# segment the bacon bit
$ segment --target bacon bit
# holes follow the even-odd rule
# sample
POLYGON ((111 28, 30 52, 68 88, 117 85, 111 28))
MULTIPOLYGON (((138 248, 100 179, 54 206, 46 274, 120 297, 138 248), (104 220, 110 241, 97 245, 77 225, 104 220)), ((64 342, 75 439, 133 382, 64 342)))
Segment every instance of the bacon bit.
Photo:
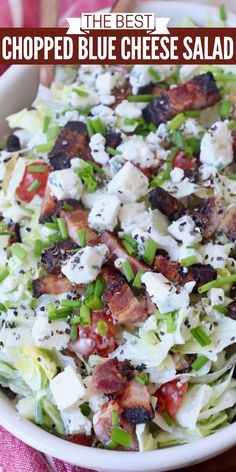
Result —
POLYGON ((154 412, 151 403, 150 395, 147 390, 146 386, 134 380, 127 383, 123 392, 120 397, 120 403, 123 409, 122 417, 129 423, 133 425, 147 423, 152 420, 154 416, 154 412))
POLYGON ((9 233, 8 246, 9 247, 13 244, 17 242, 21 242, 20 228, 19 224, 14 222, 11 219, 7 226, 7 229, 9 233))
POLYGON ((202 203, 198 207, 194 209, 192 216, 196 223, 196 225, 203 229, 203 237, 207 239, 213 236, 215 232, 219 227, 221 223, 223 218, 224 208, 224 198, 211 197, 210 198, 204 199, 202 203))
POLYGON ((73 242, 69 240, 61 241, 52 245, 42 253, 41 260, 43 266, 48 273, 53 274, 59 275, 61 272, 61 268, 64 262, 74 253, 70 252, 80 248, 73 242))
POLYGON ((178 167, 185 171, 195 171, 197 168, 198 167, 197 160, 195 157, 186 156, 184 152, 182 150, 177 153, 172 162, 172 168, 178 167))
POLYGON ((186 354, 185 355, 178 352, 175 352, 173 355, 173 360, 175 364, 176 371, 179 373, 186 373, 191 371, 191 365, 196 358, 196 355, 186 354))
POLYGON ((181 266, 179 262, 171 260, 164 256, 160 255, 155 257, 154 261, 154 265, 153 267, 154 271, 158 272, 165 276, 167 278, 172 282, 180 283, 182 281, 183 275, 181 272, 181 266))
POLYGON ((92 436, 87 436, 83 434, 73 434, 75 435, 70 435, 66 437, 66 440, 75 444, 77 444, 90 447, 93 445, 94 439, 92 436))
POLYGON ((152 206, 157 209, 162 213, 167 216, 167 218, 171 221, 177 220, 186 213, 186 209, 184 205, 176 198, 161 187, 157 187, 152 190, 148 193, 149 200, 152 206))
POLYGON ((234 206, 231 206, 227 209, 226 210, 223 215, 223 219, 221 224, 220 229, 222 229, 226 235, 230 240, 235 241, 236 239, 236 205, 232 205, 234 206))
POLYGON ((59 277, 56 275, 51 275, 40 278, 33 280, 33 297, 38 299, 41 295, 46 294, 50 294, 55 295, 64 293, 70 291, 74 290, 77 286, 72 285, 70 281, 65 277, 59 277))
MULTIPOLYGON (((69 236, 76 244, 80 245, 80 241, 78 236, 78 232, 82 229, 86 228, 86 238, 87 244, 94 245, 98 242, 98 237, 96 233, 89 227, 88 223, 88 219, 86 213, 79 207, 79 203, 77 201, 75 206, 73 205, 75 209, 69 212, 61 208, 59 214, 60 212, 60 217, 64 218, 66 223, 69 236)), ((70 202, 72 201, 67 201, 70 202)))
POLYGON ((127 361, 121 362, 116 359, 110 359, 96 366, 93 372, 92 379, 95 387, 99 392, 107 394, 118 393, 123 389, 127 381, 127 375, 132 375, 133 370, 131 364, 127 361))
POLYGON ((45 191, 42 203, 40 216, 39 218, 39 222, 42 223, 46 222, 51 220, 51 217, 57 213, 57 209, 58 201, 56 197, 51 194, 49 186, 47 184, 45 191))
POLYGON ((111 108, 114 109, 124 100, 127 99, 128 96, 132 95, 132 88, 128 80, 126 80, 125 84, 121 87, 115 87, 112 92, 112 93, 115 97, 116 100, 114 104, 111 105, 111 108))

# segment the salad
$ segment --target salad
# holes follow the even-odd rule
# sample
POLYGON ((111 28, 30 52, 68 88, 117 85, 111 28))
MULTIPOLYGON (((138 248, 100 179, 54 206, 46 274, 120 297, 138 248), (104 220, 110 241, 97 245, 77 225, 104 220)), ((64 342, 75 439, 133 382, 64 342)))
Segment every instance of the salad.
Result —
POLYGON ((211 434, 233 422, 236 412, 236 343, 236 268, 235 249, 236 227, 236 177, 234 160, 236 153, 236 103, 235 96, 236 66, 153 65, 117 66, 85 66, 59 68, 50 90, 40 85, 33 106, 8 117, 11 134, 4 140, 0 154, 0 227, 0 385, 12 397, 19 414, 52 433, 75 443, 107 449, 143 451, 191 442, 211 434))

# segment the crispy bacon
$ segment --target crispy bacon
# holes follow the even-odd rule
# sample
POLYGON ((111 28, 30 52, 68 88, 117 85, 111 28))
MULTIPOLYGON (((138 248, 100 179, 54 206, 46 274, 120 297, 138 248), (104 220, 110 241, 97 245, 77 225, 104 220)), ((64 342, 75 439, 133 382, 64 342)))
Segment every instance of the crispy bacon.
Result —
POLYGON ((111 147, 115 149, 115 148, 121 144, 122 140, 121 133, 119 132, 110 132, 106 134, 105 139, 106 139, 105 143, 105 147, 111 147))
POLYGON ((88 436, 84 434, 79 433, 77 434, 69 435, 65 438, 66 440, 75 444, 77 444, 85 446, 92 447, 94 440, 95 439, 91 436, 88 436))
POLYGON ((125 385, 128 377, 132 376, 133 370, 131 364, 127 361, 121 362, 116 359, 110 359, 98 365, 94 369, 92 377, 93 383, 95 387, 99 392, 107 394, 117 393, 121 392, 125 385))
POLYGON ((138 93, 139 95, 144 94, 148 94, 156 96, 160 96, 163 91, 164 93, 165 89, 162 85, 152 83, 145 86, 143 86, 138 89, 138 93))
POLYGON ((67 240, 65 241, 61 241, 52 245, 42 253, 41 260, 43 266, 48 273, 53 274, 59 275, 61 272, 61 267, 65 261, 69 258, 78 247, 73 241, 67 240))
POLYGON ((162 92, 161 96, 149 103, 143 111, 143 116, 146 122, 153 123, 158 126, 161 123, 169 120, 179 113, 190 110, 201 110, 216 104, 220 99, 220 94, 212 73, 209 72, 195 77, 186 83, 162 92))
POLYGON ((155 257, 154 261, 154 265, 153 267, 154 271, 158 272, 165 276, 167 278, 172 282, 180 283, 182 282, 183 274, 182 272, 180 263, 177 261, 170 260, 168 257, 160 255, 159 255, 155 257))
POLYGON ((151 421, 154 416, 154 412, 152 407, 151 402, 150 394, 148 393, 146 385, 140 383, 135 380, 130 380, 126 385, 120 397, 120 403, 123 410, 122 415, 125 420, 129 423, 133 425, 147 423, 151 421))
POLYGON ((48 185, 47 184, 45 191, 42 203, 40 216, 39 218, 39 222, 42 223, 46 222, 51 220, 51 217, 57 213, 57 206, 58 202, 55 196, 51 195, 50 189, 48 185))
POLYGON ((66 124, 62 129, 55 143, 53 148, 50 152, 48 157, 51 165, 54 170, 59 170, 70 167, 70 160, 73 158, 78 156, 83 159, 88 160, 92 160, 89 145, 89 138, 86 125, 82 122, 78 121, 71 121, 66 124))
POLYGON ((100 237, 100 241, 108 247, 111 259, 114 261, 118 258, 126 258, 129 262, 135 274, 138 270, 148 271, 148 266, 136 258, 129 256, 120 242, 116 236, 112 233, 108 231, 105 231, 100 237))
POLYGON ((65 277, 59 277, 56 275, 52 274, 52 275, 47 276, 33 280, 33 297, 38 298, 42 295, 45 294, 50 294, 55 295, 64 293, 70 291, 74 290, 77 286, 72 285, 70 281, 65 277))
POLYGON ((148 193, 149 200, 152 206, 157 209, 162 213, 167 216, 167 217, 171 222, 177 220, 186 213, 186 209, 184 205, 176 198, 161 187, 157 187, 152 190, 148 193))
POLYGON ((115 323, 120 324, 134 323, 139 321, 143 321, 147 316, 147 312, 133 293, 126 280, 121 274, 118 270, 112 269, 104 268, 102 272, 102 276, 106 281, 106 287, 103 296, 103 300, 107 303, 112 315, 112 317, 115 323))
POLYGON ((80 207, 79 203, 75 200, 66 200, 61 202, 59 211, 60 217, 64 218, 66 223, 69 236, 76 244, 80 245, 80 241, 78 235, 78 231, 85 228, 86 230, 86 238, 87 244, 93 245, 97 243, 98 237, 96 233, 89 227, 88 223, 88 219, 86 214, 80 207), (67 211, 63 209, 63 204, 68 203, 73 206, 74 209, 71 211, 67 211))
POLYGON ((174 361, 176 370, 179 373, 186 373, 191 371, 191 365, 196 358, 196 355, 192 354, 183 354, 179 352, 175 352, 172 357, 174 361))
POLYGON ((125 84, 121 87, 115 87, 112 92, 112 93, 115 97, 116 100, 114 104, 111 105, 111 108, 114 109, 124 100, 127 99, 128 96, 132 95, 132 88, 128 80, 126 80, 125 84))
POLYGON ((189 269, 188 270, 186 274, 183 274, 183 277, 184 283, 192 281, 196 281, 196 285, 194 287, 193 291, 197 291, 198 287, 205 284, 217 278, 217 271, 209 264, 205 264, 197 263, 187 268, 189 269))
POLYGON ((7 228, 9 233, 8 246, 8 247, 17 242, 21 242, 21 239, 20 228, 19 224, 12 221, 12 220, 8 223, 7 228))
POLYGON ((230 240, 235 241, 236 239, 236 204, 228 207, 224 213, 220 228, 221 229, 223 230, 225 234, 230 240))
POLYGON ((213 236, 215 232, 219 227, 221 223, 223 218, 224 208, 224 199, 215 197, 209 197, 211 198, 204 199, 200 205, 194 209, 192 216, 196 223, 203 231, 203 237, 207 239, 213 236))

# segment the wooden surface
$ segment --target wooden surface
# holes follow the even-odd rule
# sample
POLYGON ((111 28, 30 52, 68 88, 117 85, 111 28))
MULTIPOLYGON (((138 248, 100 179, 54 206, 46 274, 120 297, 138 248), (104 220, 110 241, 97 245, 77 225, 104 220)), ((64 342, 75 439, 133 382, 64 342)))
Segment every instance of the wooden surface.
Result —
POLYGON ((236 447, 232 449, 219 456, 215 457, 215 458, 200 464, 195 465, 195 466, 179 470, 178 472, 236 472, 236 447))

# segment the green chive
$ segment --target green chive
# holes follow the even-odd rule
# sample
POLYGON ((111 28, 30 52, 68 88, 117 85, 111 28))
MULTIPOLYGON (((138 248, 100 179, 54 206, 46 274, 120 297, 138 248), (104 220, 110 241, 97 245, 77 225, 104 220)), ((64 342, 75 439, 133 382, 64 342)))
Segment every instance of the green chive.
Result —
POLYGON ((121 238, 123 244, 124 240, 125 241, 132 247, 134 248, 132 249, 137 249, 137 245, 138 245, 136 240, 131 236, 127 234, 123 234, 121 238))
POLYGON ((89 93, 83 90, 76 88, 77 89, 73 89, 73 90, 78 96, 83 97, 88 97, 89 95, 89 93))
POLYGON ((113 428, 111 436, 112 441, 121 445, 128 448, 130 447, 132 440, 131 434, 128 432, 119 428, 113 428))
POLYGON ((118 427, 119 425, 119 415, 117 410, 113 410, 112 413, 112 426, 114 427, 118 427))
POLYGON ((95 133, 93 127, 91 118, 87 118, 86 121, 87 130, 90 137, 92 137, 95 133))
POLYGON ((9 269, 7 268, 5 268, 0 274, 0 283, 2 283, 7 277, 10 273, 9 269))
POLYGON ((90 309, 95 311, 99 310, 104 307, 104 303, 101 299, 101 298, 96 297, 95 295, 91 295, 91 296, 85 299, 85 303, 90 309))
POLYGON ((170 152, 167 159, 166 164, 166 170, 164 170, 158 173, 158 175, 153 178, 150 184, 151 188, 152 187, 160 186, 163 182, 163 181, 168 179, 170 175, 170 173, 172 169, 172 163, 175 156, 178 151, 178 149, 177 147, 173 147, 170 152))
POLYGON ((210 339, 207 335, 204 330, 201 326, 197 326, 199 327, 193 328, 190 331, 192 335, 202 347, 204 347, 211 344, 211 340, 210 339))
POLYGON ((81 301, 79 300, 69 300, 65 299, 60 301, 60 305, 63 307, 68 307, 74 309, 79 309, 81 305, 81 301))
POLYGON ((171 131, 175 131, 179 129, 183 124, 186 120, 186 116, 182 113, 179 113, 168 123, 167 128, 171 131))
POLYGON ((53 144, 51 143, 47 143, 43 144, 35 146, 35 149, 37 153, 46 153, 50 152, 53 146, 53 144))
POLYGON ((134 288, 138 288, 137 289, 142 287, 142 283, 141 279, 143 274, 144 274, 144 271, 140 269, 136 274, 134 279, 132 285, 134 288))
POLYGON ((160 76, 156 70, 151 66, 150 67, 149 65, 148 70, 149 75, 151 75, 158 83, 161 79, 160 76))
POLYGON ((68 233, 66 224, 64 218, 58 218, 57 221, 60 233, 63 240, 69 239, 68 238, 68 233))
POLYGON ((48 239, 49 243, 53 244, 62 241, 62 237, 58 234, 50 234, 48 237, 48 239))
POLYGON ((41 165, 43 166, 39 166, 33 165, 32 166, 28 166, 27 168, 27 172, 34 173, 41 173, 45 172, 48 168, 48 167, 41 165))
POLYGON ((199 355, 201 356, 198 356, 196 360, 191 364, 192 369, 196 371, 200 370, 208 361, 208 358, 203 355, 199 355))
POLYGON ((59 227, 58 228, 58 223, 50 222, 45 222, 44 225, 46 228, 58 231, 59 227))
POLYGON ((94 130, 95 133, 99 133, 100 134, 105 135, 106 131, 106 127, 105 126, 99 117, 98 117, 92 120, 92 126, 94 130))
POLYGON ((17 257, 18 259, 22 261, 26 258, 27 254, 27 251, 23 248, 21 244, 17 243, 14 243, 11 247, 11 251, 12 255, 17 257))
POLYGON ((81 321, 80 316, 75 316, 70 319, 70 324, 72 325, 76 325, 80 324, 81 321))
POLYGON ((212 308, 216 311, 223 314, 227 314, 228 311, 227 308, 221 305, 213 305, 213 307, 212 308))
POLYGON ((87 239, 86 237, 87 229, 85 228, 82 229, 78 231, 78 236, 79 242, 81 247, 85 247, 87 244, 87 239))
POLYGON ((7 308, 3 305, 5 304, 0 303, 0 311, 3 312, 7 312, 7 308))
POLYGON ((122 269, 125 276, 128 281, 129 282, 134 279, 134 273, 132 268, 128 260, 126 260, 122 262, 122 269))
POLYGON ((86 292, 86 296, 89 297, 94 294, 95 290, 95 283, 90 283, 87 287, 86 292))
POLYGON ((228 100, 225 100, 221 102, 220 110, 220 114, 222 118, 228 118, 231 112, 232 108, 232 102, 228 100))
POLYGON ((170 426, 174 423, 173 422, 172 420, 166 411, 163 411, 162 413, 162 417, 163 417, 167 425, 170 426))
POLYGON ((126 239, 122 238, 122 240, 121 238, 122 244, 126 251, 130 256, 132 256, 136 255, 136 250, 126 239))
POLYGON ((117 442, 113 441, 111 441, 106 447, 105 445, 105 449, 111 450, 115 450, 117 448, 118 444, 117 442))
POLYGON ((181 264, 184 268, 185 267, 191 266, 197 263, 197 259, 196 256, 191 256, 187 257, 181 260, 181 264))
POLYGON ((70 338, 72 342, 76 342, 78 337, 78 332, 77 327, 76 325, 72 325, 71 327, 70 338))
POLYGON ((44 118, 43 125, 43 133, 47 133, 50 121, 51 121, 51 118, 49 116, 45 116, 44 118))
POLYGON ((91 409, 88 403, 84 403, 79 407, 80 409, 82 414, 87 417, 90 415, 91 411, 91 409))
POLYGON ((37 305, 37 299, 36 298, 32 298, 31 302, 30 303, 30 307, 33 309, 35 309, 37 305))
POLYGON ((200 111, 196 110, 192 110, 188 111, 185 111, 184 114, 186 118, 196 118, 200 116, 200 111))
POLYGON ((68 307, 64 307, 66 308, 57 309, 57 310, 55 309, 49 314, 48 315, 49 320, 58 320, 63 319, 72 314, 73 309, 68 307))
POLYGON ((48 247, 48 244, 38 239, 36 239, 34 245, 34 247, 33 252, 36 257, 40 257, 43 250, 44 249, 48 247))
POLYGON ((32 183, 28 188, 27 191, 32 193, 36 191, 41 185, 41 181, 39 179, 35 179, 32 183))
POLYGON ((65 203, 64 203, 62 208, 66 211, 70 211, 69 212, 74 210, 73 206, 69 204, 65 203))
POLYGON ((157 243, 150 238, 148 238, 145 243, 145 247, 144 252, 143 259, 148 265, 152 265, 153 262, 155 257, 156 251, 158 247, 157 243))
POLYGON ((127 97, 128 102, 132 102, 136 103, 143 102, 150 102, 154 100, 154 99, 158 97, 158 95, 144 94, 140 94, 142 95, 136 95, 132 96, 132 95, 127 97))
POLYGON ((175 322, 174 318, 175 316, 175 312, 170 312, 167 316, 166 321, 167 319, 167 333, 174 333, 175 331, 175 322))
POLYGON ((236 180, 236 174, 231 174, 227 175, 227 178, 231 180, 236 180))
POLYGON ((206 292, 212 288, 218 288, 230 283, 236 282, 236 274, 233 274, 228 276, 219 278, 220 279, 216 279, 203 285, 198 288, 198 291, 200 294, 206 292))
POLYGON ((108 326, 106 322, 102 320, 99 320, 97 323, 96 330, 97 334, 98 334, 102 336, 106 336, 106 335, 108 331, 108 326))
POLYGON ((219 7, 219 14, 221 21, 225 22, 227 19, 227 15, 225 7, 224 3, 223 5, 222 3, 219 7))
POLYGON ((94 295, 99 298, 101 297, 104 291, 105 287, 105 280, 101 278, 97 279, 95 284, 94 295))
POLYGON ((111 155, 113 156, 120 155, 120 152, 113 148, 109 146, 106 147, 106 152, 111 155))
POLYGON ((138 375, 134 377, 136 381, 140 382, 139 383, 147 385, 149 381, 149 378, 147 373, 143 372, 138 375))
POLYGON ((47 306, 48 317, 53 315, 55 312, 55 307, 53 303, 49 303, 47 306))
POLYGON ((215 79, 216 81, 225 82, 236 82, 236 74, 217 74, 215 75, 215 79))
POLYGON ((185 146, 183 134, 179 131, 174 131, 172 135, 172 141, 179 149, 183 149, 185 146))
POLYGON ((91 320, 90 309, 87 305, 83 304, 80 309, 80 321, 83 326, 89 326, 91 324, 91 320))
POLYGON ((236 127, 236 120, 230 120, 227 125, 227 126, 229 130, 234 130, 236 127))

